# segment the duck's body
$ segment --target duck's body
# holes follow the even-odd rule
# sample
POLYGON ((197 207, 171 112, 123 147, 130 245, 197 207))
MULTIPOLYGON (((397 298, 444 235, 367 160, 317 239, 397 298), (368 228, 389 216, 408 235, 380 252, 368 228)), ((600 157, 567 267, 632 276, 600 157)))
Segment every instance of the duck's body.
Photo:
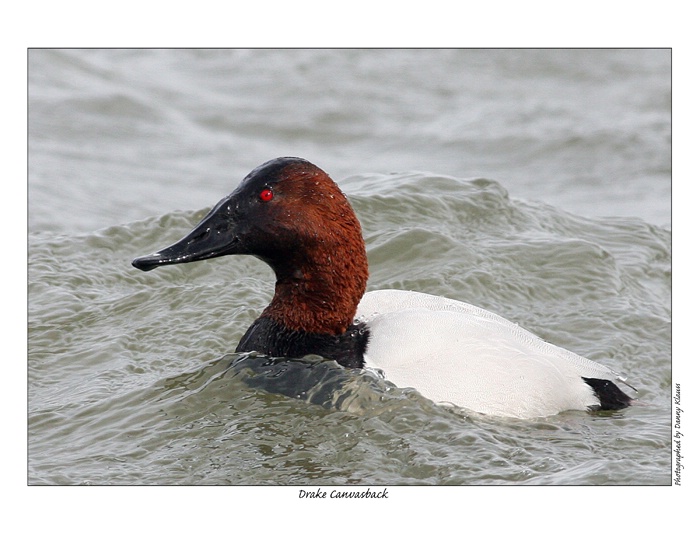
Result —
POLYGON ((392 290, 381 290, 365 294, 358 308, 358 319, 367 323, 370 330, 365 360, 366 365, 382 369, 398 387, 416 387, 415 381, 421 381, 420 391, 435 401, 462 405, 471 410, 492 415, 526 418, 552 415, 567 410, 616 409, 629 403, 613 391, 597 396, 594 389, 605 381, 623 382, 616 374, 606 367, 546 342, 519 326, 493 313, 466 303, 422 293, 392 290))
POLYGON ((334 359, 348 368, 375 367, 384 371, 388 380, 400 387, 414 387, 432 401, 450 403, 484 414, 525 418, 541 417, 567 410, 613 409, 625 408, 632 400, 617 387, 623 380, 604 366, 550 344, 497 315, 462 302, 414 292, 389 290, 364 293, 369 270, 360 225, 346 198, 329 176, 312 164, 299 158, 280 158, 264 164, 251 172, 231 195, 221 201, 185 238, 160 252, 134 260, 133 265, 144 271, 159 266, 234 254, 254 254, 272 266, 277 278, 274 298, 241 339, 236 351, 256 351, 271 356, 298 357, 315 354, 334 359))

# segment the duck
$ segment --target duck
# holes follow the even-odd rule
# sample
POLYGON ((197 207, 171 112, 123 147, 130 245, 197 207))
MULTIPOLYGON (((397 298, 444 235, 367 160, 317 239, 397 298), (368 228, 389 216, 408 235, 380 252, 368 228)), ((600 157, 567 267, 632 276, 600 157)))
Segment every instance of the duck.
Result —
POLYGON ((313 354, 331 360, 348 369, 364 369, 381 375, 398 388, 412 388, 435 403, 455 406, 473 413, 497 417, 528 419, 546 417, 572 410, 587 411, 618 410, 631 406, 633 386, 610 368, 552 344, 497 314, 461 301, 414 291, 380 290, 366 292, 369 268, 361 225, 347 197, 326 172, 303 158, 281 157, 266 162, 251 171, 231 194, 221 199, 187 235, 170 246, 132 261, 133 267, 146 272, 161 266, 187 263, 230 255, 253 255, 272 267, 276 280, 272 300, 242 336, 236 348, 236 353, 253 352, 272 357, 301 358, 313 354))

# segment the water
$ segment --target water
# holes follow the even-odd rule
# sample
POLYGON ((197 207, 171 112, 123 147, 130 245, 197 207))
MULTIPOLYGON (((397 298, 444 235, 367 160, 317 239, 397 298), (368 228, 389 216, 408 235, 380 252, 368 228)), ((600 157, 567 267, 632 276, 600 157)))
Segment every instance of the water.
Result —
POLYGON ((671 458, 670 51, 619 51, 344 51, 30 50, 29 55, 29 205, 28 482, 34 484, 274 484, 278 485, 531 484, 670 484, 671 458), (370 288, 414 289, 463 300, 497 312, 553 342, 625 373, 639 390, 638 406, 615 414, 568 413, 530 422, 490 419, 439 405, 363 372, 341 370, 328 360, 278 361, 232 353, 238 340, 272 295, 272 272, 255 258, 233 257, 140 273, 129 261, 178 239, 255 165, 278 155, 301 155, 329 171, 349 196, 363 225, 371 267, 370 288))

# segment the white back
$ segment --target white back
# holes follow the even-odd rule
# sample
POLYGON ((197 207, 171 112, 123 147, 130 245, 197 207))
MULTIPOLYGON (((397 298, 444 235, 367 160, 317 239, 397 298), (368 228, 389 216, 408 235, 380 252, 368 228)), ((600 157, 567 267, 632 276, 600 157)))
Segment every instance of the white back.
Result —
POLYGON ((371 330, 366 359, 368 366, 383 369, 388 380, 400 387, 412 387, 434 401, 447 402, 486 414, 526 418, 552 415, 568 409, 584 410, 600 403, 593 390, 580 378, 584 377, 623 381, 613 371, 600 364, 548 343, 498 315, 466 303, 421 293, 395 290, 381 290, 365 294, 358 307, 357 319, 366 322, 371 330))

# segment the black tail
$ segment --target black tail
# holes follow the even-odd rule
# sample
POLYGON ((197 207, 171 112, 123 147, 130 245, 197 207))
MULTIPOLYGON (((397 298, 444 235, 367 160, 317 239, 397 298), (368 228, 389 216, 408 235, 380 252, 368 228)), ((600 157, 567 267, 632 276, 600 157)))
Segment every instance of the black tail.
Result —
POLYGON ((599 399, 601 403, 599 407, 591 408, 598 410, 617 410, 625 408, 629 406, 633 400, 611 381, 602 379, 590 378, 583 377, 582 379, 592 388, 599 399))

